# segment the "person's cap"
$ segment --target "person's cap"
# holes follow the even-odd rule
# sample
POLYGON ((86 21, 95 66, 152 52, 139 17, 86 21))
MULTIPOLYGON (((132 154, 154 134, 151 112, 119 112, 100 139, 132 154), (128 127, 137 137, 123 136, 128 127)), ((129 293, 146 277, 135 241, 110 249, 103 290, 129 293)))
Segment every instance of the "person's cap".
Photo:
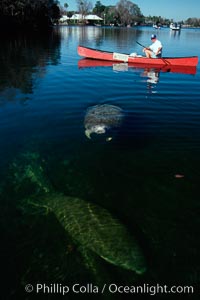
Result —
POLYGON ((156 39, 156 35, 154 34, 152 34, 151 37, 151 39, 156 39))

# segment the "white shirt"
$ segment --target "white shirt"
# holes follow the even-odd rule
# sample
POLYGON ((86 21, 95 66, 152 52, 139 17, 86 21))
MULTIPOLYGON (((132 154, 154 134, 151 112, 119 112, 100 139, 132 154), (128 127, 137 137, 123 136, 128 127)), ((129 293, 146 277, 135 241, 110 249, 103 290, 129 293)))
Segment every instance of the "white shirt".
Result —
POLYGON ((158 49, 163 47, 162 46, 162 45, 160 41, 158 40, 156 40, 153 44, 148 47, 153 51, 153 53, 157 55, 158 54, 161 54, 162 50, 162 49, 157 53, 158 49))

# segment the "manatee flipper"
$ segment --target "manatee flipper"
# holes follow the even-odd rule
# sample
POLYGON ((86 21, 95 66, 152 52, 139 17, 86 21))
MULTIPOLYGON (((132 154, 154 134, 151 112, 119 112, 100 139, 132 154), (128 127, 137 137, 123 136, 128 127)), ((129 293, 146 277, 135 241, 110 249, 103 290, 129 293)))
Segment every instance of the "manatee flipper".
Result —
POLYGON ((91 135, 90 137, 91 133, 91 130, 87 129, 86 128, 85 133, 86 137, 90 139, 91 139, 91 135))

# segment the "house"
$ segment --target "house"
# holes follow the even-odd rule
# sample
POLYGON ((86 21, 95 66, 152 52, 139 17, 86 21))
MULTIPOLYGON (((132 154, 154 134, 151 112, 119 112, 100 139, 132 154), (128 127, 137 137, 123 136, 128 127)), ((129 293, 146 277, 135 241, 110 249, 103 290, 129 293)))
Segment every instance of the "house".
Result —
POLYGON ((85 21, 85 23, 88 23, 86 24, 90 23, 94 24, 95 21, 102 21, 103 19, 96 15, 91 14, 87 15, 78 14, 74 14, 70 19, 70 20, 74 20, 74 24, 76 20, 77 21, 85 21))

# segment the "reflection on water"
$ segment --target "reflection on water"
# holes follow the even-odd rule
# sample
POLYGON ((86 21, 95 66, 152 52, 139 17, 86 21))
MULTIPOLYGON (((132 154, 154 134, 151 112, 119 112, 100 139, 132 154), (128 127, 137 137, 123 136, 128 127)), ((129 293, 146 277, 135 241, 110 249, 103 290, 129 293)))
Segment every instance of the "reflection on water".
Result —
POLYGON ((170 33, 170 37, 175 38, 180 38, 181 32, 181 30, 170 30, 169 33, 170 33))
POLYGON ((16 35, 11 38, 3 37, 0 52, 0 62, 1 66, 0 81, 0 103, 9 100, 15 99, 20 93, 28 95, 33 93, 35 81, 45 77, 46 73, 46 66, 49 64, 57 65, 60 58, 60 33, 56 31, 50 35, 38 36, 16 35))
POLYGON ((156 93, 155 86, 156 88, 156 85, 159 81, 160 74, 160 70, 154 69, 149 68, 151 69, 146 68, 142 74, 143 77, 146 78, 147 84, 147 89, 149 93, 156 93))
MULTIPOLYGON (((173 68, 168 66, 160 69, 82 59, 77 54, 77 45, 81 43, 87 46, 125 53, 141 52, 136 40, 146 43, 151 35, 152 28, 131 28, 125 29, 85 27, 62 27, 51 34, 42 38, 19 36, 5 39, 1 46, 0 93, 0 179, 0 204, 3 262, 5 286, 7 290, 4 299, 11 298, 27 299, 46 296, 24 293, 24 286, 28 283, 42 282, 49 284, 56 282, 67 285, 92 283, 101 285, 114 282, 124 286, 144 283, 183 284, 200 284, 199 252, 199 201, 197 196, 199 192, 200 107, 199 98, 200 93, 198 68, 173 68), (114 134, 108 143, 96 134, 89 140, 85 134, 86 126, 104 120, 113 134, 112 125, 118 125, 114 134), (99 114, 85 123, 86 114, 93 108, 103 108, 99 114), (107 113, 116 106, 122 114, 113 116, 107 113)), ((176 40, 176 47, 165 47, 165 55, 193 55, 198 45, 200 31, 182 30, 180 38, 176 40)), ((169 29, 157 32, 164 45, 175 42, 169 35, 169 29)), ((124 295, 107 293, 105 299, 124 299, 124 295)), ((100 126, 96 131, 102 133, 105 128, 100 126)), ((47 295, 58 299, 64 296, 58 295, 47 295)), ((134 299, 140 299, 139 295, 134 295, 134 299)))
POLYGON ((147 76, 147 83, 148 83, 152 84, 151 83, 155 84, 159 82, 159 78, 160 72, 158 70, 152 69, 145 69, 143 74, 146 78, 147 76))
POLYGON ((113 72, 137 72, 139 70, 140 77, 146 79, 147 85, 147 91, 150 93, 156 93, 155 89, 156 85, 159 81, 160 75, 160 73, 178 73, 195 75, 197 70, 196 67, 186 66, 172 66, 166 65, 162 67, 158 68, 145 67, 147 66, 141 64, 139 65, 137 64, 119 63, 108 61, 90 59, 86 58, 83 58, 78 61, 78 65, 79 69, 87 68, 108 67, 112 67, 113 72))
POLYGON ((136 29, 130 30, 126 28, 110 28, 102 27, 90 26, 88 27, 82 27, 81 29, 78 27, 71 27, 67 32, 67 36, 65 28, 61 28, 62 37, 65 38, 76 39, 79 45, 90 46, 96 48, 102 47, 106 39, 107 43, 107 50, 112 51, 116 51, 122 48, 126 49, 123 52, 131 53, 134 48, 137 44, 136 42, 142 34, 142 31, 136 29))
POLYGON ((165 65, 159 68, 151 67, 147 67, 147 65, 139 64, 118 63, 109 61, 97 60, 85 58, 78 60, 78 66, 81 70, 82 68, 103 67, 113 67, 113 71, 129 71, 131 70, 136 71, 137 69, 142 71, 145 70, 154 70, 159 73, 162 72, 189 74, 193 75, 196 74, 197 69, 195 68, 197 67, 185 66, 173 66, 165 65))

